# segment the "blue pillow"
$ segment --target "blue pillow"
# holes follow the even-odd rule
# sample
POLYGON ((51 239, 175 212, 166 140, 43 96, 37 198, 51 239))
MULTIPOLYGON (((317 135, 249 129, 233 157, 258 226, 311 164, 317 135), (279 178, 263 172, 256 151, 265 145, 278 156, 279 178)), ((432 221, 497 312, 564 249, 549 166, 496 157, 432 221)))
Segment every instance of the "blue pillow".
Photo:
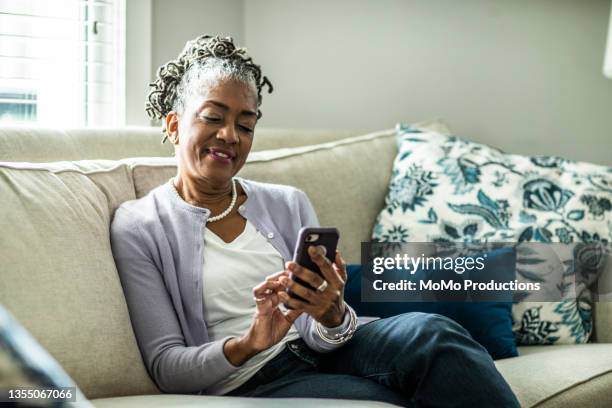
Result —
POLYGON ((493 359, 514 357, 518 355, 515 339, 512 329, 512 302, 375 302, 361 302, 361 265, 348 265, 347 269, 348 277, 345 289, 345 301, 361 316, 375 316, 383 318, 410 312, 436 313, 450 318, 460 324, 471 334, 473 338, 486 348, 493 359))

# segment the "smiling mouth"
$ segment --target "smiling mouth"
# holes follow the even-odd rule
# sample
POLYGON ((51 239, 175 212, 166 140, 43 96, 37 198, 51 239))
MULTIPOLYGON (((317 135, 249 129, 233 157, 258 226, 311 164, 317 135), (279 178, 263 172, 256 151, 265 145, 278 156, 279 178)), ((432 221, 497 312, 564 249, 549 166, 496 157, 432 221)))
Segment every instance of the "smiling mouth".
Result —
POLYGON ((230 156, 225 153, 221 152, 213 151, 209 151, 209 153, 215 156, 224 158, 229 159, 230 159, 230 156))
POLYGON ((208 149, 208 148, 204 150, 204 154, 210 155, 212 159, 223 162, 227 163, 231 163, 232 162, 234 157, 231 153, 223 151, 216 149, 208 149))

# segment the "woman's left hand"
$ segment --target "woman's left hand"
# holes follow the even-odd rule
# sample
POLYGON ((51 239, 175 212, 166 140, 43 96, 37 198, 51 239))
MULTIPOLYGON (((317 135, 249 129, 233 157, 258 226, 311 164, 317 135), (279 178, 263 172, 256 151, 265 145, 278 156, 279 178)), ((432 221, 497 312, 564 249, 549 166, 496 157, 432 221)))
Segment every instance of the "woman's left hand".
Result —
POLYGON ((305 312, 313 317, 316 321, 329 328, 338 326, 343 322, 346 306, 344 302, 344 289, 347 278, 346 265, 338 250, 333 263, 324 255, 325 248, 311 246, 308 251, 312 260, 321 270, 323 277, 316 273, 291 261, 286 263, 287 270, 314 288, 320 288, 327 281, 327 287, 321 291, 307 287, 287 277, 281 278, 281 282, 289 290, 306 300, 304 301, 290 297, 287 292, 279 292, 279 298, 287 305, 296 310, 305 312))

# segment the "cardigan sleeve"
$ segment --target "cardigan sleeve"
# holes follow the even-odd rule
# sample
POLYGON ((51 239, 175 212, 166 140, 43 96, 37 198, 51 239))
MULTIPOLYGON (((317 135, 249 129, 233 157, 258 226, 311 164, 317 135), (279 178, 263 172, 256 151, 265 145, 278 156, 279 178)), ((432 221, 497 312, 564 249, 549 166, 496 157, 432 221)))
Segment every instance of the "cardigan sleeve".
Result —
POLYGON ((136 215, 121 207, 116 212, 111 227, 111 241, 112 251, 126 299, 130 317, 140 351, 148 372, 161 391, 169 393, 200 393, 205 389, 239 369, 228 361, 223 351, 224 344, 230 337, 225 338, 195 346, 187 346, 169 293, 165 286, 163 277, 153 258, 155 243, 142 232, 136 215))
MULTIPOLYGON (((335 344, 331 344, 322 339, 316 329, 316 322, 312 316, 304 313, 293 323, 301 337, 310 348, 318 352, 324 353, 332 351, 340 347, 346 343, 335 344)), ((320 225, 313 206, 305 193, 301 190, 297 190, 297 199, 299 206, 301 224, 300 228, 305 227, 319 227, 320 225)), ((346 331, 350 323, 350 319, 349 312, 350 306, 346 304, 346 311, 342 322, 339 326, 332 328, 326 328, 327 333, 332 335, 346 331)))

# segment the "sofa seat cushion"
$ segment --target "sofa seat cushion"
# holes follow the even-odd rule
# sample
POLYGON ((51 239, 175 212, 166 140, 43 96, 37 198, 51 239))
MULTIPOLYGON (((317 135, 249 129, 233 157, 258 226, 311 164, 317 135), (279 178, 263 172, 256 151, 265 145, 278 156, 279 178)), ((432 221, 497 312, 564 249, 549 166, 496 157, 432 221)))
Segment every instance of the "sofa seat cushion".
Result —
POLYGON ((383 408, 396 406, 387 403, 372 401, 345 400, 312 398, 250 398, 240 397, 206 396, 164 394, 162 395, 147 395, 98 399, 91 401, 97 408, 138 408, 142 407, 153 408, 189 408, 193 407, 222 408, 239 408, 248 407, 283 408, 290 407, 294 408, 309 407, 316 408, 321 406, 344 408, 383 408))
POLYGON ((570 401, 579 401, 581 406, 597 407, 602 406, 612 407, 612 344, 590 344, 579 345, 527 346, 518 348, 520 357, 496 361, 496 366, 510 385, 520 401, 522 406, 530 407, 540 403, 546 407, 571 406, 573 404, 565 405, 570 401))

